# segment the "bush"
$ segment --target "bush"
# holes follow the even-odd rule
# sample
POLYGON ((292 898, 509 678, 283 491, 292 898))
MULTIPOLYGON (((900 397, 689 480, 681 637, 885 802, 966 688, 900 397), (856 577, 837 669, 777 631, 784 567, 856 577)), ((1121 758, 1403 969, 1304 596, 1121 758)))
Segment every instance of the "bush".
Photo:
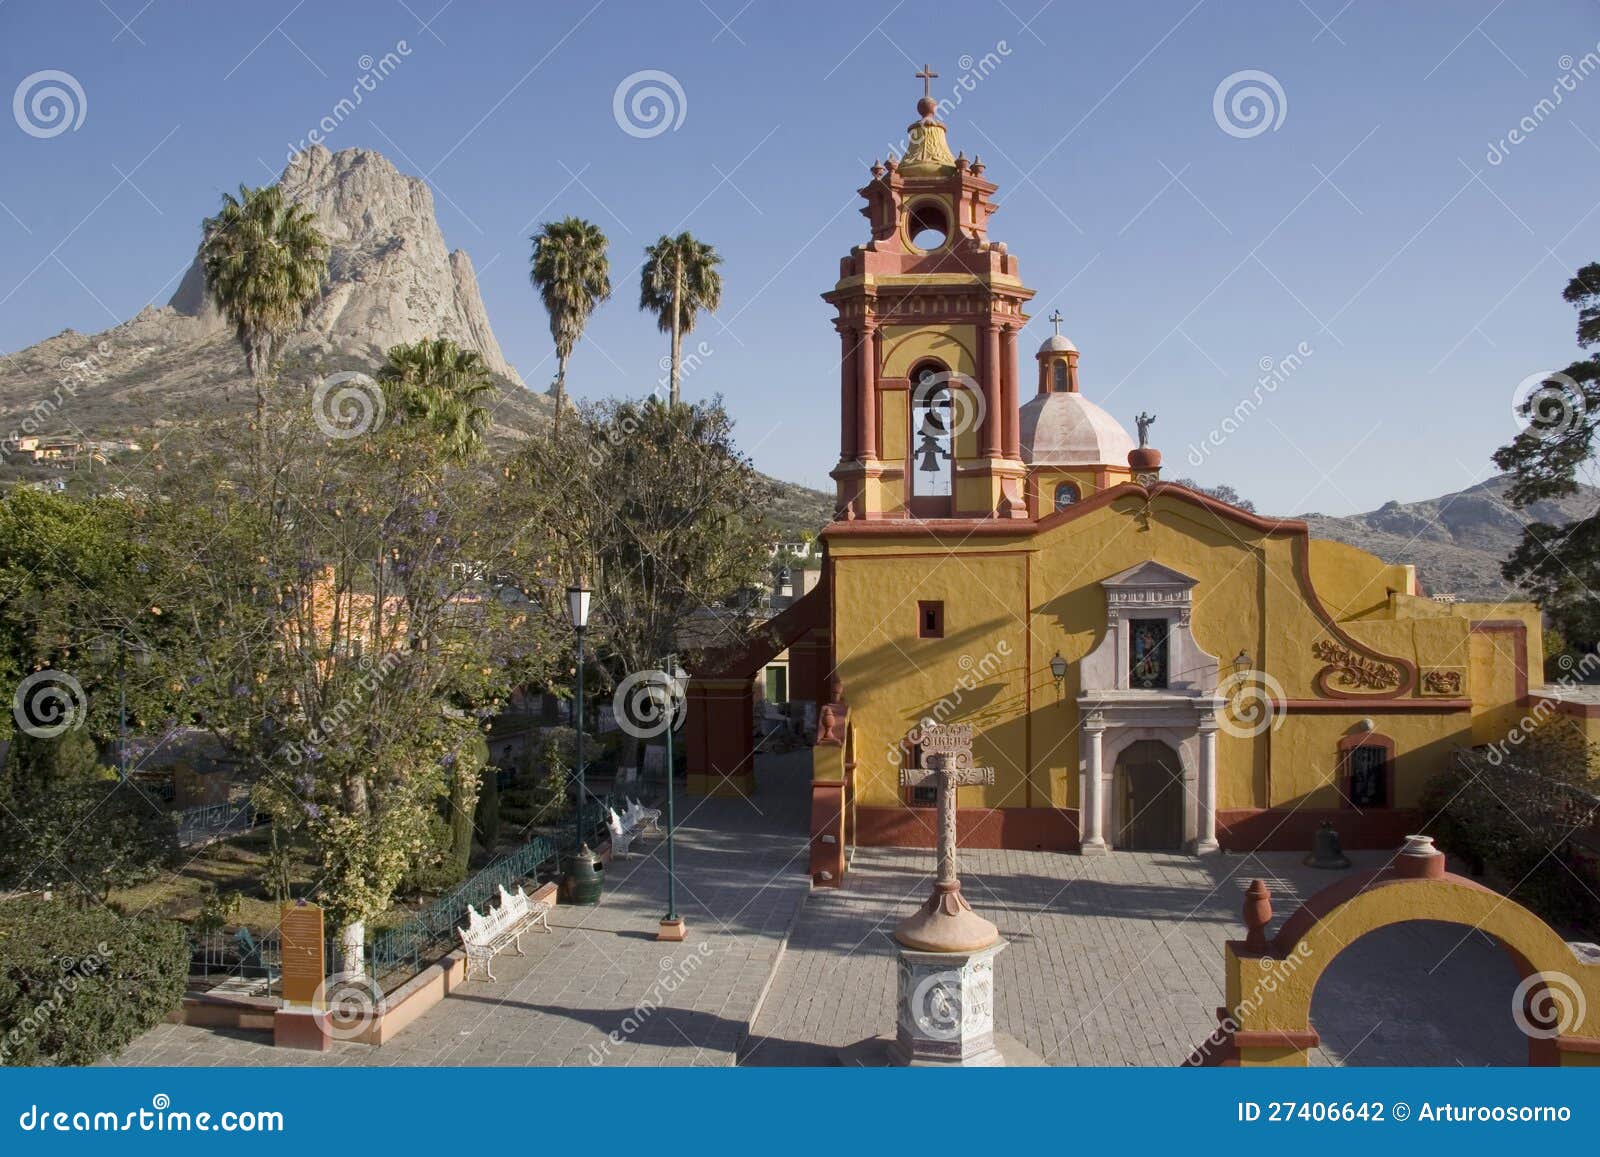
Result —
POLYGON ((1502 755, 1497 763, 1483 752, 1464 753, 1430 782, 1421 806, 1434 817, 1426 826, 1444 850, 1465 859, 1475 873, 1490 870, 1510 888, 1511 897, 1553 924, 1600 930, 1600 873, 1594 853, 1600 843, 1600 798, 1567 780, 1566 755, 1532 746, 1517 753, 1518 763, 1502 755))
POLYGON ((113 889, 130 887, 152 879, 173 863, 179 851, 172 814, 159 810, 133 783, 119 783, 113 778, 74 778, 14 797, 0 817, 0 886, 33 890, 79 891, 96 900, 104 900, 113 889))
POLYGON ((104 908, 80 908, 58 901, 16 900, 0 905, 0 1062, 10 1065, 87 1065, 119 1050, 179 1007, 187 977, 189 952, 182 926, 170 921, 119 917, 104 908))

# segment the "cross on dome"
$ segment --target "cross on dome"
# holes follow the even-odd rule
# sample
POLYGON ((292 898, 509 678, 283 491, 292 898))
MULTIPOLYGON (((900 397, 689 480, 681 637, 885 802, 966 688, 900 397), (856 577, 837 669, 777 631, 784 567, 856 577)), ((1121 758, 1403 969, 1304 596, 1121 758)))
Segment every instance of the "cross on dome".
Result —
POLYGON ((1060 325, 1064 319, 1058 308, 1053 311, 1048 319, 1052 324, 1054 328, 1054 336, 1060 336, 1060 325))

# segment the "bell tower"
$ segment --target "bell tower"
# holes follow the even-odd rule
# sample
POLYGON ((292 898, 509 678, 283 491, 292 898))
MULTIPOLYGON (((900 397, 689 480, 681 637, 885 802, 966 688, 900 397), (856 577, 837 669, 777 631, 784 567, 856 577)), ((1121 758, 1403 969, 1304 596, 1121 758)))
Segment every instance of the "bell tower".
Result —
POLYGON ((925 85, 902 155, 872 165, 870 181, 859 190, 872 237, 841 260, 839 281, 822 298, 836 309, 835 325, 841 339, 840 456, 835 469, 838 519, 1028 518, 1019 428, 1017 337, 1027 319, 1022 307, 1034 295, 1019 279, 1017 259, 986 233, 997 186, 984 178, 985 167, 977 157, 952 156, 930 87, 937 74, 925 66, 916 75, 925 85))

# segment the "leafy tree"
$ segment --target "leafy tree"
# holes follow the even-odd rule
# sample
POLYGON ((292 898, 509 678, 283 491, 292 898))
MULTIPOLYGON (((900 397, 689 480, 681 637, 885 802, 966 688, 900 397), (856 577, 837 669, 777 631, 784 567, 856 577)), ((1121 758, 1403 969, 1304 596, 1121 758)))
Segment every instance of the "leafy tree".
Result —
POLYGON ((478 732, 480 714, 493 711, 512 686, 540 676, 548 661, 545 633, 530 607, 500 600, 486 576, 536 567, 541 524, 513 523, 489 473, 462 461, 480 424, 470 416, 479 383, 444 347, 430 343, 423 356, 395 355, 383 386, 397 420, 353 439, 321 436, 303 391, 273 388, 258 463, 241 478, 236 447, 250 436, 228 420, 158 456, 146 516, 162 531, 171 565, 185 565, 186 585, 169 600, 173 616, 230 607, 233 616, 194 671, 199 717, 256 775, 252 796, 282 834, 310 851, 320 868, 316 897, 339 929, 347 964, 360 958, 367 922, 385 911, 402 882, 439 863, 451 843, 445 820, 452 784, 446 758, 478 732), (166 521, 173 510, 227 531, 210 543, 166 521))
POLYGON ((391 347, 378 377, 385 390, 387 411, 401 424, 424 427, 423 437, 435 439, 447 459, 459 463, 469 461, 481 451, 490 415, 482 403, 494 390, 491 374, 478 351, 459 348, 452 340, 439 338, 391 347))
MULTIPOLYGON (((1494 452, 1493 462, 1512 477, 1507 499, 1521 510, 1539 501, 1579 494, 1578 473, 1594 460, 1596 427, 1600 424, 1600 353, 1573 363, 1532 390, 1521 406, 1527 426, 1510 442, 1494 452)), ((1567 640, 1588 650, 1600 641, 1600 509, 1559 526, 1537 521, 1524 527, 1521 542, 1503 566, 1504 577, 1528 589, 1567 640)), ((1600 262, 1580 268, 1562 295, 1578 308, 1577 339, 1582 348, 1600 345, 1600 262)))
POLYGON ((256 422, 260 428, 266 403, 264 385, 285 338, 300 324, 319 293, 326 274, 328 247, 309 209, 285 201, 279 185, 252 189, 241 184, 238 197, 224 193, 221 212, 204 222, 200 256, 209 292, 225 316, 234 324, 236 337, 244 353, 247 372, 256 391, 256 422))
POLYGON ((120 782, 113 772, 94 763, 92 743, 79 731, 68 730, 59 736, 41 739, 23 736, 8 765, 5 806, 0 813, 0 880, 9 888, 68 892, 86 901, 104 901, 112 890, 149 880, 173 861, 177 851, 175 825, 165 808, 130 782, 120 782))
POLYGON ((555 408, 554 429, 558 434, 565 402, 565 380, 568 361, 594 309, 611 296, 607 238, 595 224, 574 216, 545 224, 531 239, 530 279, 546 310, 558 361, 555 385, 555 408))
POLYGON ((1192 478, 1176 479, 1176 484, 1214 498, 1251 513, 1256 512, 1256 505, 1251 501, 1244 498, 1230 485, 1220 484, 1214 487, 1205 487, 1192 478))
POLYGON ((451 841, 449 860, 449 873, 455 883, 466 877, 473 845, 475 811, 482 783, 495 780, 494 769, 488 766, 488 748, 481 733, 475 733, 466 740, 450 762, 450 791, 449 802, 451 841))
MULTIPOLYGON (((657 667, 668 652, 693 650, 680 645, 684 628, 697 617, 715 625, 714 645, 738 645, 751 627, 748 619, 722 608, 731 595, 760 581, 767 565, 770 530, 761 520, 761 477, 734 443, 731 422, 719 399, 703 404, 673 406, 651 397, 641 402, 610 402, 588 408, 561 441, 532 443, 512 469, 510 490, 536 504, 540 495, 562 495, 562 512, 553 532, 564 536, 557 549, 572 573, 589 577, 596 592, 592 631, 598 655, 623 674, 657 667)), ((637 745, 630 741, 623 761, 629 767, 637 745)))
POLYGON ((641 275, 639 310, 655 314, 660 331, 671 334, 670 402, 674 407, 680 403, 681 352, 682 336, 692 331, 700 311, 714 312, 721 306, 722 280, 717 268, 723 261, 713 247, 684 232, 675 237, 661 236, 655 244, 646 248, 646 258, 641 275))

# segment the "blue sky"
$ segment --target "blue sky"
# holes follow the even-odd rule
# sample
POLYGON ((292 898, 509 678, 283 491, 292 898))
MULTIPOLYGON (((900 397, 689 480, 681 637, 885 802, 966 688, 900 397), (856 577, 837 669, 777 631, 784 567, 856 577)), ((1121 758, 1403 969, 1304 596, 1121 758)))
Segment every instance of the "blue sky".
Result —
POLYGON ((1035 347, 1057 306, 1081 351, 1083 390, 1123 420, 1150 409, 1169 474, 1232 485, 1270 512, 1346 512, 1455 490, 1489 475, 1488 454, 1515 431, 1511 396, 1521 380, 1574 359, 1573 314, 1558 296, 1574 268, 1600 257, 1600 74, 1573 79, 1600 50, 1600 6, 1592 2, 1380 4, 1370 0, 1109 4, 983 0, 963 4, 589 1, 543 6, 415 0, 354 3, 0 0, 0 97, 46 68, 71 73, 85 94, 82 124, 47 139, 0 120, 0 350, 14 350, 68 327, 96 331, 170 295, 222 190, 275 178, 288 151, 355 86, 367 57, 406 53, 326 143, 375 148, 432 185, 447 241, 470 252, 499 342, 530 385, 543 389, 554 367, 546 323, 526 279, 527 235, 541 219, 586 215, 609 233, 618 292, 594 317, 568 377, 579 397, 647 393, 667 342, 635 307, 637 254, 660 233, 688 228, 724 253, 725 306, 690 339, 706 350, 684 387, 691 398, 722 392, 759 467, 825 489, 836 453, 837 343, 822 301, 844 252, 867 237, 854 190, 913 117, 921 61, 940 72, 934 95, 962 94, 948 121, 951 146, 982 155, 1000 189, 990 235, 1009 244, 1037 295, 1024 349, 1035 347), (650 137, 626 133, 612 111, 619 83, 644 69, 668 73, 682 91, 681 123, 650 137), (1219 121, 1213 99, 1226 78, 1250 69, 1272 78, 1273 128, 1219 121), (1223 426, 1262 371, 1303 347, 1309 354, 1234 430, 1223 426), (1517 144, 1505 140, 1525 117, 1536 126, 1517 144), (1221 444, 1190 452, 1216 430, 1221 444))

